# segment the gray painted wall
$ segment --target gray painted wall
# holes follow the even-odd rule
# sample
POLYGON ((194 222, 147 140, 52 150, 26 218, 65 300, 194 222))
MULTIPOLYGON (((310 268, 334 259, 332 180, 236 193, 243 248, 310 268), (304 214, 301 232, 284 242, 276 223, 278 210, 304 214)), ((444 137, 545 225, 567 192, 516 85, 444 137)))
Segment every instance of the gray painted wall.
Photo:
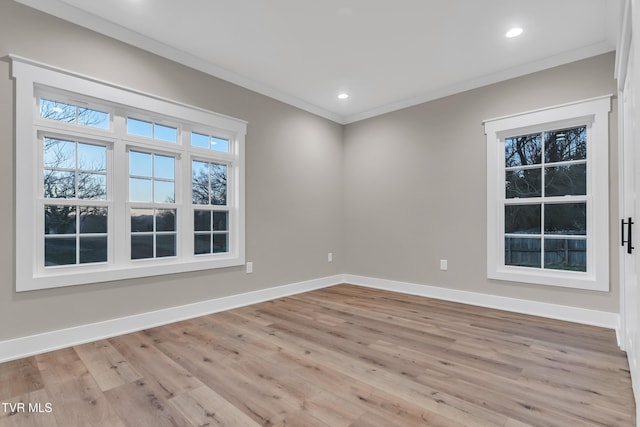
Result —
POLYGON ((462 93, 349 125, 345 129, 345 262, 349 273, 393 280, 613 312, 617 312, 619 304, 618 267, 617 160, 617 99, 612 100, 613 111, 610 115, 610 162, 611 292, 578 291, 546 286, 489 281, 486 277, 486 147, 483 120, 617 92, 614 77, 614 54, 611 53, 462 93), (439 271, 439 259, 448 259, 448 271, 439 271))
POLYGON ((246 141, 247 259, 254 262, 254 274, 246 275, 241 267, 21 293, 15 293, 15 214, 13 86, 8 61, 0 61, 0 139, 5 155, 0 158, 0 192, 8 208, 0 211, 0 223, 6 226, 0 249, 0 341, 23 336, 342 273, 348 273, 608 311, 618 311, 617 262, 617 221, 616 113, 611 114, 611 165, 612 291, 608 293, 572 291, 556 288, 487 281, 485 272, 486 176, 483 119, 615 92, 612 53, 595 58, 456 95, 350 125, 345 127, 7 0, 0 0, 0 58, 11 53, 249 121, 246 141), (438 259, 449 259, 449 272, 438 271, 438 259), (326 253, 334 252, 334 263, 326 263, 326 253))
POLYGON ((0 211, 0 223, 6 228, 0 243, 0 341, 11 338, 184 304, 342 273, 340 249, 342 245, 342 126, 271 99, 118 42, 7 0, 0 0, 0 58, 11 53, 249 121, 246 142, 246 204, 247 260, 254 262, 254 273, 248 276, 241 267, 23 293, 15 293, 14 231, 15 227, 14 182, 13 86, 8 62, 0 60, 0 141, 4 154, 0 159, 0 190, 5 208, 0 211), (328 251, 334 252, 334 263, 327 263, 328 251))

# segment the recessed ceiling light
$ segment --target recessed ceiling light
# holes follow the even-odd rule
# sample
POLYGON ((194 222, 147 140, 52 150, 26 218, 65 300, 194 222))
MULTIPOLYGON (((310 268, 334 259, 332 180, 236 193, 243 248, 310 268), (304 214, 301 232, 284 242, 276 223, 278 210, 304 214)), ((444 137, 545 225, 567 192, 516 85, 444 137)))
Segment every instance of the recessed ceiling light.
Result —
POLYGON ((338 96, 339 99, 344 100, 349 98, 349 94, 345 93, 340 93, 338 96))
POLYGON ((523 33, 523 29, 519 27, 515 27, 511 29, 504 35, 508 38, 513 38, 518 36, 522 34, 523 33))

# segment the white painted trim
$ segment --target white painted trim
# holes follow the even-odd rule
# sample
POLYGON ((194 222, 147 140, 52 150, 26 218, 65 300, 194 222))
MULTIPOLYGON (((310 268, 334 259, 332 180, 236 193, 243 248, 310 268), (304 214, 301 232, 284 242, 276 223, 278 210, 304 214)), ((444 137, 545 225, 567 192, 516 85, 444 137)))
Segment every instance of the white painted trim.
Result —
POLYGON ((618 83, 618 88, 621 92, 626 78, 630 49, 632 38, 632 24, 631 5, 630 1, 626 0, 623 9, 623 13, 619 23, 621 28, 618 37, 614 74, 618 83))
MULTIPOLYGON (((245 264, 245 174, 244 169, 246 121, 141 92, 14 55, 9 55, 16 86, 16 182, 29 191, 17 191, 16 196, 16 230, 21 230, 21 236, 16 241, 16 291, 18 292, 148 276, 239 266, 245 264), (151 152, 182 155, 183 159, 176 167, 178 181, 191 182, 191 174, 185 167, 189 155, 196 153, 200 159, 211 161, 224 160, 229 166, 228 205, 230 216, 230 247, 228 253, 196 257, 189 248, 193 246, 189 229, 178 227, 178 243, 184 250, 178 250, 176 257, 133 261, 123 257, 130 249, 129 232, 123 233, 130 222, 122 213, 126 205, 127 194, 111 192, 108 202, 118 206, 110 217, 116 231, 109 233, 112 256, 108 263, 49 268, 44 267, 43 228, 34 228, 34 224, 42 224, 43 211, 36 195, 43 194, 37 179, 42 170, 41 150, 37 149, 38 132, 47 129, 63 132, 62 137, 80 135, 103 141, 115 141, 111 165, 106 180, 122 180, 126 174, 121 173, 128 163, 125 147, 134 146, 151 152), (124 122, 124 115, 141 112, 153 121, 168 118, 178 126, 178 135, 186 133, 183 126, 194 126, 212 133, 222 132, 229 137, 233 151, 222 156, 211 150, 206 153, 195 150, 185 140, 180 144, 156 142, 152 144, 135 140, 126 135, 124 128, 106 131, 65 129, 61 123, 48 124, 38 116, 36 101, 43 87, 64 94, 81 93, 83 98, 91 100, 102 108, 123 111, 111 114, 114 120, 124 122)), ((194 209, 184 185, 182 197, 178 192, 175 207, 186 219, 194 209)), ((120 185, 107 185, 112 188, 128 188, 128 184, 118 181, 120 185)))
POLYGON ((345 278, 342 274, 265 289, 179 306, 83 325, 4 341, 0 341, 0 363, 72 346, 134 332, 223 311, 323 288, 343 283, 345 278))
POLYGON ((196 56, 170 46, 67 4, 60 0, 16 0, 17 2, 115 39, 200 71, 322 117, 340 124, 349 124, 458 93, 510 79, 606 53, 614 50, 611 44, 605 41, 490 74, 446 87, 349 115, 342 115, 318 106, 297 97, 196 56))
POLYGON ((548 318, 603 327, 616 330, 616 335, 619 336, 619 314, 579 308, 445 288, 348 274, 339 274, 331 276, 235 295, 144 313, 8 340, 0 342, 0 363, 98 340, 112 337, 193 318, 275 299, 346 283, 354 285, 461 303, 548 318))
POLYGON ((17 0, 17 2, 80 26, 147 51, 218 78, 269 97, 340 124, 345 124, 342 116, 310 103, 292 95, 228 69, 222 67, 195 55, 185 52, 99 17, 91 14, 58 0, 17 0))
MULTIPOLYGON (((487 277, 491 279, 609 292, 609 231, 607 225, 609 221, 608 187, 609 175, 608 161, 609 151, 609 116, 612 94, 602 96, 483 121, 485 127, 487 151, 487 277), (504 257, 505 228, 504 207, 508 202, 516 199, 505 199, 505 138, 530 133, 562 128, 586 124, 588 137, 587 152, 587 192, 586 196, 587 214, 587 272, 564 271, 539 268, 528 268, 506 265, 504 257)), ((528 199, 542 204, 552 201, 552 197, 545 196, 528 199)), ((574 195, 565 200, 579 200, 574 195)))
MULTIPOLYGON (((618 47, 616 53, 615 74, 618 85, 618 133, 619 137, 618 152, 618 201, 619 217, 625 218, 628 213, 632 213, 627 208, 629 190, 626 186, 626 176, 631 173, 625 161, 625 145, 629 145, 625 138, 625 118, 626 114, 624 101, 627 78, 632 78, 632 74, 628 74, 629 69, 632 65, 630 61, 632 52, 632 15, 631 4, 629 0, 624 1, 624 10, 621 20, 621 27, 618 39, 618 47)), ((633 286, 632 277, 627 278, 627 261, 633 265, 634 260, 627 257, 626 248, 619 246, 619 262, 620 312, 619 343, 620 348, 626 352, 629 367, 633 393, 636 405, 636 424, 640 426, 640 381, 638 369, 637 350, 634 346, 635 342, 634 334, 630 331, 632 316, 627 307, 627 299, 633 286)), ((640 165, 636 165, 630 169, 640 167, 640 165)), ((632 154, 629 158, 633 158, 632 154)))
POLYGON ((346 283, 378 289, 420 296, 454 302, 524 314, 584 324, 618 330, 619 324, 619 315, 614 313, 519 299, 452 289, 443 287, 417 284, 384 279, 380 279, 347 274, 344 279, 346 283))
POLYGON ((610 52, 614 49, 608 43, 604 42, 574 50, 533 62, 503 70, 474 79, 461 82, 413 97, 401 100, 372 109, 343 117, 340 123, 348 124, 396 111, 466 91, 475 89, 551 68, 556 67, 610 52))
MULTIPOLYGON (((570 108, 575 106, 579 108, 581 104, 596 102, 600 100, 605 100, 610 103, 607 112, 611 111, 610 102, 614 95, 611 93, 608 94, 594 97, 560 104, 549 107, 544 107, 532 110, 516 113, 494 118, 486 119, 483 122, 483 126, 491 122, 507 120, 512 118, 514 122, 519 123, 519 118, 524 116, 536 114, 540 113, 541 117, 548 117, 545 112, 550 110, 570 108)), ((558 120, 553 115, 546 121, 552 123, 558 120)), ((522 120, 528 122, 532 121, 526 118, 522 120)), ((575 114, 568 114, 569 118, 575 114)), ((591 112, 587 109, 587 113, 591 112)), ((538 119, 534 120, 537 122, 538 119)))

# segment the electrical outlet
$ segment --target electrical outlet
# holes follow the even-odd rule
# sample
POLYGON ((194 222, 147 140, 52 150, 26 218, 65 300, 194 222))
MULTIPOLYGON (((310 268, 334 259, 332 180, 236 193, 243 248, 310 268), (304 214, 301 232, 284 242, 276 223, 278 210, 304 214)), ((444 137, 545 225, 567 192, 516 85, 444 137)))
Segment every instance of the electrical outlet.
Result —
POLYGON ((448 261, 445 259, 441 260, 440 261, 440 270, 444 271, 448 270, 448 261))
POLYGON ((249 274, 253 273, 253 263, 251 262, 247 262, 246 265, 246 273, 249 274))
POLYGON ((333 255, 330 251, 327 255, 327 260, 330 264, 333 260, 333 255))

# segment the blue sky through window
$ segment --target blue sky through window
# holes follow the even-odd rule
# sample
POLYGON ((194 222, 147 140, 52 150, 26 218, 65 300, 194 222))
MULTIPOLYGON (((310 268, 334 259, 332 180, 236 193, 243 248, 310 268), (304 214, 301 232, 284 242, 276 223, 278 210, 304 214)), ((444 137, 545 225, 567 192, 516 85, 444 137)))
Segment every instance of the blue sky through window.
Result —
POLYGON ((229 152, 229 140, 225 138, 213 136, 192 132, 191 135, 191 146, 198 147, 223 152, 229 152))
POLYGON ((129 156, 130 161, 129 164, 130 173, 129 184, 129 195, 130 201, 137 202, 175 203, 175 158, 173 157, 141 152, 130 151, 129 156))

